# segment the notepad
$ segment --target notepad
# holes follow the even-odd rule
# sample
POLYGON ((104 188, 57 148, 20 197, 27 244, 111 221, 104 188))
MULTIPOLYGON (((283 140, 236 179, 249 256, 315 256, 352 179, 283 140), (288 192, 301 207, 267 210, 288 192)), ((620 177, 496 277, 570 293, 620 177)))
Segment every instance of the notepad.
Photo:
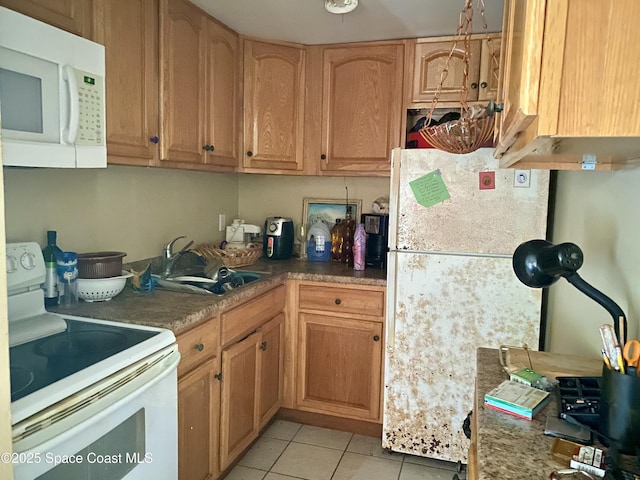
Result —
POLYGON ((498 386, 486 394, 484 398, 484 403, 486 407, 504 412, 517 417, 530 420, 547 404, 550 398, 549 392, 538 389, 514 381, 506 380, 498 386))

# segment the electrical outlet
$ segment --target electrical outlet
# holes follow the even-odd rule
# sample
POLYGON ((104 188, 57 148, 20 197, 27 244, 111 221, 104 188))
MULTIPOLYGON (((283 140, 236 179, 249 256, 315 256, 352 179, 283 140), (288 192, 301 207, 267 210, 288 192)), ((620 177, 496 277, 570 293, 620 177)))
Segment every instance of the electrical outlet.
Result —
POLYGON ((484 171, 479 173, 479 190, 495 189, 495 171, 484 171))
POLYGON ((225 230, 226 226, 226 216, 224 213, 220 213, 219 216, 219 232, 223 232, 225 230))
POLYGON ((531 170, 515 170, 514 175, 514 187, 530 188, 530 182, 531 170))

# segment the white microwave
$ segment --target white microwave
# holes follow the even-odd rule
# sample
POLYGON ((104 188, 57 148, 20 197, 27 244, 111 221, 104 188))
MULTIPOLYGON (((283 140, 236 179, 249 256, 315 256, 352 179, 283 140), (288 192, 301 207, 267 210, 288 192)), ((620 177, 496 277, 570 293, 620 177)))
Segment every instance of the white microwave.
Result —
POLYGON ((2 165, 8 166, 75 168, 106 168, 105 87, 105 50, 103 46, 0 6, 0 121, 2 125, 2 165))

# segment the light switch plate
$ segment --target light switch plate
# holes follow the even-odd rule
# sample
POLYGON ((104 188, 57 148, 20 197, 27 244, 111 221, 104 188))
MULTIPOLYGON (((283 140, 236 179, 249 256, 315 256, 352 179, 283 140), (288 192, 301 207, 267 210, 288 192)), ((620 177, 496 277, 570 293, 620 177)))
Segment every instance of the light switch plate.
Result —
POLYGON ((225 231, 226 225, 226 216, 224 213, 220 213, 219 216, 219 232, 221 232, 225 231))

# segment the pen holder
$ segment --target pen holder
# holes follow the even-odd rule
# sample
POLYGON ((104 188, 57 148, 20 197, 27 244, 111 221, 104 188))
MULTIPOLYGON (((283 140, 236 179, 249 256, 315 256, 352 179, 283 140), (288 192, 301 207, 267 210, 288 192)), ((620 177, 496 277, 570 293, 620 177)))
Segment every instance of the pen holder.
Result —
POLYGON ((609 445, 608 439, 601 439, 605 445, 617 447, 621 453, 635 455, 640 449, 640 376, 619 373, 604 366, 601 385, 600 422, 600 432, 611 440, 615 444, 609 445))

